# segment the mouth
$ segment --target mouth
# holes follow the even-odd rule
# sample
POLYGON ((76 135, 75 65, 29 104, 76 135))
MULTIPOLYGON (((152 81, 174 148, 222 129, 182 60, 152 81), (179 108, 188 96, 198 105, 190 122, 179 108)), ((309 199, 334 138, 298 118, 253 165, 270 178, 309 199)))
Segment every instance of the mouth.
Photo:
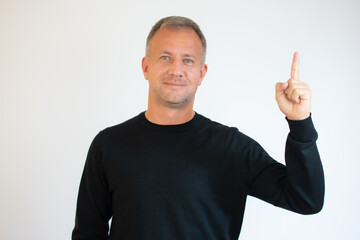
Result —
POLYGON ((164 82, 163 84, 168 86, 175 87, 182 87, 186 85, 184 83, 174 82, 164 82))

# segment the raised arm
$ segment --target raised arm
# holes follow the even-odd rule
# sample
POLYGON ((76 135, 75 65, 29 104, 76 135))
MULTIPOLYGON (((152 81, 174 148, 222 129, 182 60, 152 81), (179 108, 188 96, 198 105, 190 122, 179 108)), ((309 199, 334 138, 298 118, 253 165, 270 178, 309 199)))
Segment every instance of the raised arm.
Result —
POLYGON ((286 145, 285 156, 286 166, 275 161, 258 145, 250 147, 251 156, 253 156, 249 163, 251 176, 251 181, 249 194, 280 207, 304 214, 311 214, 319 212, 322 209, 324 197, 324 177, 322 165, 316 144, 317 137, 317 133, 313 125, 310 114, 311 102, 311 91, 308 85, 299 81, 299 54, 295 51, 293 59, 290 78, 286 83, 276 83, 276 98, 279 108, 286 116, 289 124, 290 132, 287 139, 286 145))

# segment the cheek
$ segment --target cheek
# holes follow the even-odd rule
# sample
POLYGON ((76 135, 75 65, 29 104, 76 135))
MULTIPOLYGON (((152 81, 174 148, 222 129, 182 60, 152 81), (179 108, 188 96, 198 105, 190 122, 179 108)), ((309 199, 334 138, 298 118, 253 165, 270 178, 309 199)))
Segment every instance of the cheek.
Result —
POLYGON ((200 85, 201 81, 201 74, 199 70, 197 69, 195 70, 194 70, 187 72, 187 77, 192 83, 192 84, 197 86, 200 85))
POLYGON ((167 74, 167 68, 166 70, 165 66, 161 65, 155 65, 150 68, 149 69, 149 74, 153 76, 160 76, 165 74, 166 72, 167 74))

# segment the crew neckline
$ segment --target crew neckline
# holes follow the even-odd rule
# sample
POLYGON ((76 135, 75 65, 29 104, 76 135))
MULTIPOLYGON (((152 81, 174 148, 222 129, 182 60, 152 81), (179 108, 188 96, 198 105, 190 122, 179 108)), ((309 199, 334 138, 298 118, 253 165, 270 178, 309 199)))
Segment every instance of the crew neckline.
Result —
POLYGON ((192 119, 184 123, 180 124, 168 125, 164 125, 158 124, 151 122, 147 119, 145 115, 145 111, 143 111, 137 117, 140 122, 147 127, 154 130, 163 131, 178 131, 191 130, 199 126, 203 125, 202 123, 206 118, 196 112, 192 119))

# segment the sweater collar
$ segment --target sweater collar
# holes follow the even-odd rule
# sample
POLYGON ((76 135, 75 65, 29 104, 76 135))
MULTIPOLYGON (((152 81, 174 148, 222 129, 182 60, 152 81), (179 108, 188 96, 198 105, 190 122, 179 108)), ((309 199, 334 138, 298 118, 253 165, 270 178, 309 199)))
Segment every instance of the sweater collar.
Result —
POLYGON ((160 131, 182 131, 199 129, 199 127, 204 126, 206 122, 207 119, 201 115, 196 112, 195 113, 194 117, 189 121, 181 124, 171 125, 162 125, 150 122, 145 116, 145 111, 140 113, 137 117, 138 121, 140 121, 142 125, 149 129, 160 131))

